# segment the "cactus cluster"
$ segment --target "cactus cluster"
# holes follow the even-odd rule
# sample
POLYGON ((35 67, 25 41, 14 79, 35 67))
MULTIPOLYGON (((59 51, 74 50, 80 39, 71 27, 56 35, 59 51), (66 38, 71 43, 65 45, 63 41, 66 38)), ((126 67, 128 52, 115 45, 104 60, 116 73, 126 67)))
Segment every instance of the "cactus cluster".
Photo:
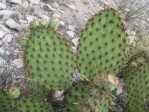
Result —
POLYGON ((13 110, 17 112, 51 112, 55 111, 52 107, 49 100, 52 100, 51 95, 53 91, 60 90, 65 90, 64 98, 66 102, 63 111, 66 112, 107 112, 112 111, 110 104, 115 94, 115 90, 118 83, 116 75, 124 68, 126 73, 125 74, 125 81, 126 89, 128 93, 128 102, 126 112, 145 112, 148 108, 145 104, 149 99, 149 90, 148 92, 149 84, 149 55, 145 50, 133 56, 131 53, 133 49, 128 45, 127 40, 128 35, 126 31, 124 19, 122 14, 118 10, 111 8, 107 8, 94 15, 87 23, 85 27, 82 30, 81 35, 77 49, 77 54, 75 55, 68 42, 63 35, 56 31, 58 27, 59 21, 56 19, 49 22, 43 22, 35 21, 31 22, 30 27, 30 36, 27 38, 24 36, 20 42, 24 49, 24 64, 25 78, 28 80, 24 82, 25 89, 12 88, 8 91, 8 95, 4 90, 0 90, 0 112, 12 112, 13 110), (73 74, 77 67, 80 74, 84 79, 84 81, 76 82, 74 84, 73 78, 73 74))

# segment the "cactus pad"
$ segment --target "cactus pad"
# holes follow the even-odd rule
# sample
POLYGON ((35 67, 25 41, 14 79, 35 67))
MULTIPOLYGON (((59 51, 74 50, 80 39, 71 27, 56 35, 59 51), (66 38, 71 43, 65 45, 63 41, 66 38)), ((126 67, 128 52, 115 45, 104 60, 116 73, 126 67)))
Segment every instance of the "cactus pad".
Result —
POLYGON ((125 30, 125 26, 122 18, 120 13, 117 11, 111 8, 107 9, 106 9, 95 15, 90 19, 85 27, 82 32, 78 47, 77 60, 77 65, 79 70, 82 75, 86 76, 89 80, 95 79, 99 79, 96 77, 100 77, 96 74, 102 73, 103 74, 109 74, 113 75, 117 73, 124 63, 125 61, 125 54, 127 43, 126 45, 126 40, 127 34, 125 30))
POLYGON ((12 112, 13 109, 12 108, 11 101, 6 93, 2 90, 0 90, 0 112, 12 112))
POLYGON ((17 112, 53 112, 52 107, 50 106, 45 102, 39 100, 26 97, 20 97, 16 102, 16 108, 17 112))
POLYGON ((34 32, 34 29, 29 40, 26 47, 24 54, 25 67, 26 76, 33 79, 37 81, 39 81, 40 84, 45 86, 46 88, 55 90, 60 89, 68 88, 72 83, 72 75, 75 69, 75 64, 73 52, 71 48, 62 35, 57 32, 52 30, 53 29, 45 28, 40 28, 38 25, 38 30, 37 28, 34 32))
POLYGON ((127 98, 128 102, 125 112, 148 112, 149 110, 149 108, 147 102, 149 102, 149 56, 146 55, 145 52, 142 52, 132 57, 131 61, 129 62, 129 66, 126 71, 125 81, 126 89, 128 94, 127 98))

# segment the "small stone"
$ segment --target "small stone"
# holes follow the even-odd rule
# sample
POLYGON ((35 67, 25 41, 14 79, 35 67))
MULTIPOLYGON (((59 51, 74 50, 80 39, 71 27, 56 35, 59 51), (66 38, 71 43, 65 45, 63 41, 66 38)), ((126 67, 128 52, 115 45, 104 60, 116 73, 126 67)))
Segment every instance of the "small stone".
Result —
POLYGON ((3 55, 9 55, 9 52, 4 49, 5 48, 0 48, 0 54, 3 55))
POLYGON ((0 9, 4 9, 8 7, 3 3, 0 2, 0 9))
POLYGON ((33 16, 29 16, 27 17, 26 18, 26 19, 28 22, 29 23, 33 21, 33 19, 34 21, 33 16))
POLYGON ((60 18, 60 15, 59 15, 55 13, 52 15, 54 18, 60 18))
POLYGON ((20 27, 18 26, 20 26, 17 22, 10 18, 6 21, 6 23, 5 24, 12 29, 20 30, 20 27))
POLYGON ((10 30, 3 25, 0 24, 0 30, 3 30, 5 32, 10 32, 10 30))
POLYGON ((4 37, 5 33, 6 32, 0 31, 0 39, 4 37))
POLYGON ((23 1, 23 3, 21 5, 26 8, 30 5, 29 4, 28 1, 23 1))
POLYGON ((16 59, 11 63, 14 65, 18 68, 22 68, 23 67, 23 63, 22 59, 16 59))
POLYGON ((118 86, 117 88, 116 95, 119 95, 123 93, 122 87, 118 86))
POLYGON ((21 4, 22 2, 22 0, 7 0, 8 2, 16 4, 21 4))
POLYGON ((67 33, 72 39, 74 36, 74 32, 72 31, 67 31, 67 33))
POLYGON ((73 10, 75 10, 76 9, 74 5, 68 5, 69 8, 73 10))
POLYGON ((76 47, 78 45, 78 41, 79 39, 78 38, 74 38, 73 40, 72 38, 72 41, 76 47))
POLYGON ((0 12, 0 16, 10 16, 15 13, 13 12, 15 11, 5 10, 1 10, 0 12))
POLYGON ((39 15, 43 20, 48 21, 49 19, 50 18, 46 15, 39 15))
MULTIPOLYGON (((1 56, 0 59, 0 67, 6 64, 6 62, 1 56)), ((1 73, 1 72, 0 71, 0 73, 1 73)))
POLYGON ((68 28, 70 30, 75 31, 75 26, 69 25, 68 28))
POLYGON ((30 3, 35 4, 39 4, 40 0, 29 0, 30 3))
POLYGON ((59 23, 60 27, 64 27, 65 26, 65 22, 64 21, 60 21, 59 23))
POLYGON ((52 6, 48 4, 47 7, 52 11, 56 10, 56 9, 52 7, 52 6))
POLYGON ((53 3, 51 4, 53 8, 58 8, 59 5, 57 3, 53 3))
POLYGON ((20 19, 19 22, 20 23, 22 24, 26 24, 29 23, 25 20, 20 19))
POLYGON ((6 35, 5 36, 2 40, 3 42, 7 43, 11 42, 14 37, 12 36, 14 35, 8 34, 6 35))

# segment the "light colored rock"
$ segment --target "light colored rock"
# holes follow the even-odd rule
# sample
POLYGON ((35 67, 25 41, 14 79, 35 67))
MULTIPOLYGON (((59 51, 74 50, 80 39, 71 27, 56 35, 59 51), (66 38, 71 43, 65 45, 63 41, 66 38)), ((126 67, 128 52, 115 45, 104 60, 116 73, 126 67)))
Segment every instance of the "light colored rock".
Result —
POLYGON ((1 67, 6 64, 6 62, 1 56, 0 58, 0 67, 1 67))
POLYGON ((5 24, 12 29, 20 30, 20 25, 15 21, 11 18, 9 18, 6 22, 5 24))
POLYGON ((116 95, 119 95, 123 93, 122 87, 118 86, 117 88, 116 95))
POLYGON ((7 43, 11 42, 14 37, 12 36, 14 35, 8 34, 6 35, 5 36, 2 40, 3 42, 7 43))
POLYGON ((5 33, 4 31, 0 31, 0 39, 4 37, 5 33))
POLYGON ((67 34, 72 38, 74 38, 74 32, 72 31, 67 31, 67 34))
POLYGON ((46 15, 39 15, 43 20, 48 21, 49 19, 50 18, 46 15))
POLYGON ((59 5, 57 3, 53 3, 50 5, 54 8, 58 8, 59 5))
POLYGON ((68 28, 70 30, 75 31, 75 26, 69 25, 68 28))
POLYGON ((15 11, 5 10, 1 10, 0 12, 0 16, 10 16, 15 13, 13 12, 15 11))
POLYGON ((59 19, 60 17, 61 16, 55 13, 52 15, 52 17, 57 18, 59 19))
POLYGON ((78 38, 74 38, 73 40, 72 38, 72 41, 76 47, 78 45, 78 41, 79 39, 78 38))
POLYGON ((28 22, 29 23, 33 21, 33 19, 34 21, 33 16, 27 16, 26 19, 28 22))
POLYGON ((3 42, 4 41, 0 40, 0 46, 2 46, 3 42))
POLYGON ((9 34, 10 30, 3 25, 0 24, 0 30, 5 31, 3 32, 8 32, 9 34))
POLYGON ((30 5, 29 4, 28 1, 23 1, 23 3, 21 5, 26 8, 30 5))
POLYGON ((68 5, 69 8, 73 10, 75 10, 76 9, 74 5, 68 5))
POLYGON ((60 27, 65 27, 65 22, 64 21, 60 21, 59 23, 60 27))
POLYGON ((47 7, 52 11, 56 10, 56 9, 52 7, 52 6, 48 4, 47 7))
POLYGON ((7 0, 8 2, 17 4, 21 4, 22 2, 22 0, 7 0))
POLYGON ((0 9, 6 9, 7 7, 5 4, 0 2, 0 9))
POLYGON ((20 19, 19 22, 20 23, 22 24, 26 24, 29 23, 25 20, 20 19))
POLYGON ((23 60, 21 59, 16 59, 11 63, 14 65, 18 68, 22 68, 23 66, 23 60))
POLYGON ((32 4, 39 4, 40 0, 30 0, 28 1, 32 4))
POLYGON ((5 55, 9 55, 9 52, 4 49, 5 48, 0 48, 0 54, 2 55, 7 54, 5 55))

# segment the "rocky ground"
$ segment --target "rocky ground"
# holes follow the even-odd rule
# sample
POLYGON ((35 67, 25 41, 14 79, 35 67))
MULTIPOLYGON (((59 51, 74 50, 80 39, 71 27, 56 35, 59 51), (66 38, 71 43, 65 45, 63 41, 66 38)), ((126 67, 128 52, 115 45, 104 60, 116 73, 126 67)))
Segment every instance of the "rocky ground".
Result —
MULTIPOLYGON (((139 28, 143 29, 144 32, 149 26, 149 20, 148 22, 147 18, 149 15, 145 12, 149 12, 149 8, 141 10, 135 11, 139 8, 144 4, 146 8, 147 7, 148 7, 149 0, 141 0, 141 2, 137 0, 116 0, 117 2, 114 0, 0 0, 0 74, 2 74, 0 78, 7 79, 4 83, 6 83, 3 85, 19 83, 19 79, 23 76, 22 67, 23 69, 22 52, 21 46, 18 43, 19 38, 23 36, 28 36, 29 34, 28 27, 30 22, 34 20, 42 20, 47 21, 52 18, 56 18, 60 20, 59 32, 63 33, 70 41, 71 39, 73 49, 76 50, 76 46, 80 35, 81 28, 85 25, 87 20, 93 15, 103 8, 105 5, 102 4, 103 2, 108 5, 120 6, 118 7, 129 17, 127 22, 130 22, 133 27, 128 28, 132 30, 134 27, 139 26, 139 28), (141 11, 141 15, 137 16, 135 15, 140 14, 141 11), (130 18, 127 14, 131 14, 130 18), (126 3, 123 2, 125 1, 126 3)), ((122 88, 120 88, 118 94, 122 94, 122 88)), ((0 82, 0 86, 2 82, 0 82)))

